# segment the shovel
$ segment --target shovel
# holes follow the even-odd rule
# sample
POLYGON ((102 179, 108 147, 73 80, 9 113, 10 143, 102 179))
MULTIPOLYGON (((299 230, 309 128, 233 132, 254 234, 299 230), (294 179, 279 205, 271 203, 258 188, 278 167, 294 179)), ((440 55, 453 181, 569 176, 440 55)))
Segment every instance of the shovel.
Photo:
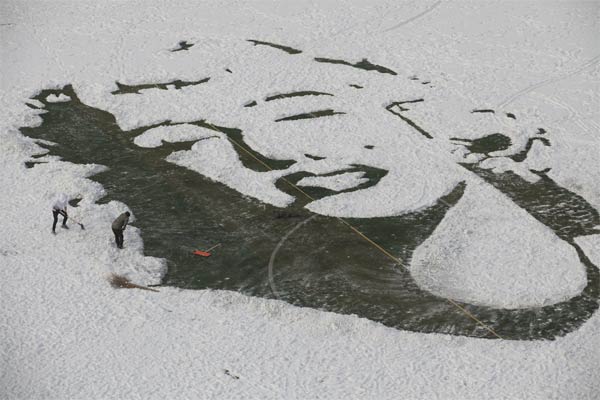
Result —
POLYGON ((210 251, 220 246, 222 244, 220 243, 218 244, 213 246, 205 251, 197 250, 193 251, 193 254, 205 257, 207 257, 211 256, 211 255, 210 251))

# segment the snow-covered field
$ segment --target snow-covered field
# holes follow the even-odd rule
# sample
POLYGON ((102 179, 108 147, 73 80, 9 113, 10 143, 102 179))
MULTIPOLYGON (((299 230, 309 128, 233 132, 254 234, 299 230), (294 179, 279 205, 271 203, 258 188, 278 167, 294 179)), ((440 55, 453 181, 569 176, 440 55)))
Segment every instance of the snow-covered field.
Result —
MULTIPOLYGON (((124 131, 169 120, 183 124, 151 128, 135 139, 137 146, 155 148, 166 142, 199 140, 190 150, 170 154, 169 161, 188 168, 254 198, 283 208, 294 200, 273 185, 279 177, 303 170, 322 176, 358 163, 389 171, 376 186, 315 200, 306 207, 316 213, 339 217, 367 218, 403 214, 430 206, 461 182, 468 184, 464 197, 414 254, 409 270, 420 287, 444 298, 501 308, 540 307, 577 296, 589 282, 574 247, 459 163, 473 163, 495 172, 512 171, 530 183, 540 179, 540 171, 600 211, 600 45, 600 1, 483 1, 295 2, 5 1, 0 4, 0 190, 2 217, 0 246, 0 398, 286 398, 595 399, 600 391, 600 317, 597 312, 577 330, 552 341, 507 341, 399 331, 357 316, 340 315, 225 291, 190 290, 162 287, 159 293, 111 288, 106 278, 113 271, 141 284, 159 283, 165 272, 165 261, 143 255, 143 234, 133 226, 126 231, 126 250, 118 251, 112 244, 110 222, 128 206, 121 203, 96 204, 104 189, 90 178, 103 166, 66 163, 53 155, 37 159, 48 162, 26 169, 25 162, 46 151, 18 131, 20 127, 40 125, 44 103, 30 99, 44 89, 59 89, 70 83, 83 103, 112 113, 124 131), (244 167, 224 134, 182 123, 200 120, 243 129, 245 143, 269 158, 297 161, 287 169, 259 173, 244 167), (59 191, 84 198, 72 214, 86 224, 51 236, 50 199, 59 191), (490 153, 486 160, 463 143, 499 131, 511 139, 509 148, 490 153), (393 72, 368 71, 347 65, 315 62, 314 58, 369 62, 393 72), (346 113, 292 123, 275 120, 325 109, 346 113), (266 101, 270 96, 306 90, 329 94, 266 101), (408 101, 394 110, 426 130, 419 133, 385 108, 392 103, 408 101), (163 84, 137 93, 112 94, 124 85, 163 84), (280 44, 303 51, 294 55, 248 39, 280 44), (513 156, 530 145, 526 159, 517 162, 513 156), (210 77, 209 81, 178 88, 175 81, 196 82, 210 77), (173 52, 183 40, 194 47, 173 52), (494 109, 495 113, 472 113, 473 109, 494 109)), ((344 190, 364 183, 361 172, 342 175, 306 177, 297 184, 344 190)), ((594 265, 600 265, 600 232, 573 239, 594 265)), ((46 97, 48 104, 73 100, 63 94, 46 97)))

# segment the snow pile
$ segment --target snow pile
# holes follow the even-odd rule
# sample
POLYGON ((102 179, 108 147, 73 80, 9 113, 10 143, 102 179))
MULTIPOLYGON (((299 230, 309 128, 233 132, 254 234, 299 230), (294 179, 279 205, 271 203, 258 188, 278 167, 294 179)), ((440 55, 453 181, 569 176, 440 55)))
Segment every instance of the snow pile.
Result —
POLYGON ((439 296, 464 302, 501 308, 523 308, 543 306, 569 299, 579 294, 587 283, 585 268, 581 263, 574 248, 560 239, 550 230, 504 196, 494 196, 489 193, 492 189, 486 184, 473 182, 468 185, 462 200, 451 209, 432 235, 414 252, 410 267, 411 274, 420 286, 439 296))

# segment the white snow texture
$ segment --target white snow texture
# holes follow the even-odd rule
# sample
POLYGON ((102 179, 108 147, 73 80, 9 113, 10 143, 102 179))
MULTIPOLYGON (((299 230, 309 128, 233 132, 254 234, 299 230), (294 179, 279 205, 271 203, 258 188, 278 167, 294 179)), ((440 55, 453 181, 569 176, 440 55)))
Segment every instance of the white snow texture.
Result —
MULTIPOLYGON (((532 182, 540 178, 532 172, 549 168, 548 176, 600 209, 600 74, 598 42, 600 2, 404 1, 279 2, 267 0, 252 2, 64 1, 42 2, 6 0, 0 3, 0 147, 2 228, 0 232, 0 399, 214 398, 299 399, 320 398, 435 399, 597 399, 600 388, 600 316, 596 312, 581 328, 553 341, 490 340, 400 331, 353 315, 340 315, 226 291, 161 288, 159 293, 111 288, 106 278, 115 271, 140 284, 158 284, 166 271, 166 261, 144 256, 141 232, 132 225, 125 232, 126 249, 119 251, 111 245, 110 222, 128 207, 121 203, 97 204, 105 189, 88 177, 104 167, 90 164, 76 165, 48 155, 36 160, 46 162, 27 169, 23 163, 46 151, 19 132, 19 127, 40 125, 43 103, 29 99, 43 89, 57 89, 71 83, 81 102, 112 113, 123 131, 170 120, 180 125, 155 127, 134 138, 139 147, 159 147, 165 142, 198 140, 190 150, 170 154, 168 160, 269 204, 284 207, 295 200, 273 186, 279 177, 301 171, 331 176, 304 178, 299 184, 342 191, 362 184, 362 173, 331 174, 358 164, 389 170, 377 186, 327 197, 306 206, 317 214, 354 218, 396 215, 426 209, 462 181, 468 185, 463 198, 451 209, 431 237, 417 249, 408 268, 419 286, 442 297, 496 307, 519 308, 552 304, 579 294, 586 283, 585 271, 572 247, 504 196, 457 164, 482 159, 451 138, 475 138, 500 131, 512 138, 510 148, 484 161, 483 168, 513 172, 532 182), (245 168, 223 133, 184 123, 203 119, 243 130, 246 143, 267 157, 298 161, 286 170, 257 172, 245 168), (87 226, 50 235, 51 203, 56 193, 83 198, 73 215, 87 226), (193 81, 209 77, 210 81, 176 90, 146 89, 137 94, 112 95, 117 82, 129 85, 180 80, 193 81), (357 61, 364 58, 397 71, 398 76, 314 62, 315 56, 357 61), (388 103, 422 98, 427 101, 405 104, 404 114, 433 134, 431 141, 384 109, 388 103), (518 163, 506 156, 520 151, 540 127, 546 128, 552 147, 536 141, 525 161, 518 163), (280 118, 321 109, 345 112, 328 118, 273 122, 280 118), (264 101, 269 95, 312 89, 333 94, 264 101), (303 50, 295 56, 269 46, 255 46, 246 39, 268 40, 303 50), (170 52, 181 39, 195 45, 187 51, 170 52), (496 114, 472 113, 474 108, 495 108, 496 114), (518 112, 518 119, 505 118, 505 112, 518 112), (256 107, 242 107, 255 99, 256 107)), ((600 234, 575 239, 594 264, 600 265, 600 234)), ((47 96, 48 103, 72 101, 64 94, 47 96)))

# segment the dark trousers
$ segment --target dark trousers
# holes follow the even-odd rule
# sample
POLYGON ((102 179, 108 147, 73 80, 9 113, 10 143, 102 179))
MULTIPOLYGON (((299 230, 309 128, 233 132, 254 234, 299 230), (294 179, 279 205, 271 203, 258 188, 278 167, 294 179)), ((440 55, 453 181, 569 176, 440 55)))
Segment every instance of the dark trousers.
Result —
POLYGON ((63 226, 66 226, 66 224, 68 217, 66 212, 62 210, 53 210, 53 222, 52 231, 55 232, 56 225, 58 220, 58 216, 60 213, 63 217, 63 226))
POLYGON ((123 248, 123 241, 124 243, 123 234, 123 230, 119 229, 112 229, 115 236, 115 241, 117 245, 118 248, 123 248))

